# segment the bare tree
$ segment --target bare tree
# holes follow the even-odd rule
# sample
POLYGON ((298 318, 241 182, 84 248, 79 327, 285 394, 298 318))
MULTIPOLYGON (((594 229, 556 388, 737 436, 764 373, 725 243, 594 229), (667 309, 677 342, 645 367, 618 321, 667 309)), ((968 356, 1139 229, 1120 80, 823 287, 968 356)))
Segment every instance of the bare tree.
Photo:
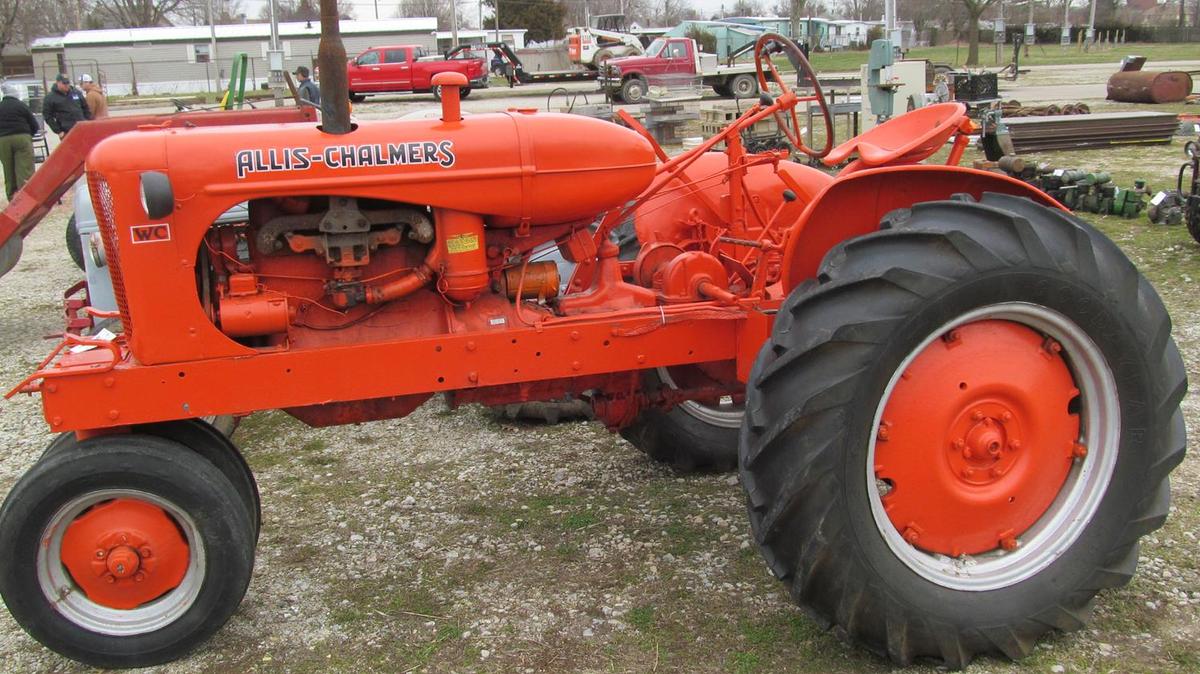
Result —
POLYGON ((883 13, 883 0, 842 0, 840 13, 844 18, 860 20, 876 20, 882 17, 883 13))
POLYGON ((968 52, 966 66, 977 66, 979 62, 979 43, 980 35, 979 22, 983 12, 994 4, 997 0, 962 0, 966 13, 968 41, 968 52))
MULTIPOLYGON (((451 8, 454 3, 446 0, 406 0, 399 3, 395 16, 402 18, 437 17, 438 27, 441 30, 449 30, 451 26, 451 8)), ((464 13, 459 9, 459 26, 464 25, 464 13)))
POLYGON ((180 9, 185 0, 96 0, 94 11, 106 20, 118 26, 134 28, 139 27, 151 27, 170 24, 168 17, 180 9))
POLYGON ((736 0, 732 6, 731 12, 732 16, 750 17, 762 15, 762 5, 756 0, 736 0))

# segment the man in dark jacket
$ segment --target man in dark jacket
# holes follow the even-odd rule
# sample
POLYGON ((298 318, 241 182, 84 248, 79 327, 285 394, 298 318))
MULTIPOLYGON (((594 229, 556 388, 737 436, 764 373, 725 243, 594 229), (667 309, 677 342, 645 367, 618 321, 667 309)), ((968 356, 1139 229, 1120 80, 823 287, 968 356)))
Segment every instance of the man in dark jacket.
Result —
POLYGON ((3 170, 7 198, 11 201, 14 194, 34 173, 34 156, 32 142, 32 136, 38 133, 40 129, 38 122, 26 104, 19 99, 16 87, 9 83, 4 83, 0 88, 0 158, 3 170))
POLYGON ((319 87, 310 79, 308 67, 303 66, 299 66, 294 73, 297 77, 299 81, 297 89, 302 100, 306 100, 314 104, 315 106, 320 107, 321 100, 319 87))
POLYGON ((65 74, 58 74, 55 83, 45 97, 43 104, 43 116, 46 123, 62 139, 77 122, 92 119, 84 94, 72 86, 70 77, 65 74))

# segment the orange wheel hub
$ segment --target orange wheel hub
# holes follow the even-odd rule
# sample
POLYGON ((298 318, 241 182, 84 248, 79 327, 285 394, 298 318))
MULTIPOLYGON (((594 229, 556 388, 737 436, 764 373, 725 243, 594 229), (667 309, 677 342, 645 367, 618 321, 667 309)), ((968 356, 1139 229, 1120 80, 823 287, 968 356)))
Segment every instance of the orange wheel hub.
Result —
POLYGON ((186 574, 190 561, 190 548, 176 523, 161 507, 140 500, 120 498, 94 506, 77 517, 66 529, 61 543, 61 559, 74 580, 91 600, 103 606, 115 609, 133 609, 157 598, 178 586, 186 574))
POLYGON ((1047 511, 1065 482, 1074 459, 1086 453, 1077 443, 1081 424, 1073 403, 1079 394, 1058 343, 1019 323, 1001 320, 984 320, 960 326, 928 344, 897 379, 876 430, 874 475, 889 486, 881 498, 887 516, 906 541, 920 549, 954 557, 1017 547, 1019 537, 1047 511))

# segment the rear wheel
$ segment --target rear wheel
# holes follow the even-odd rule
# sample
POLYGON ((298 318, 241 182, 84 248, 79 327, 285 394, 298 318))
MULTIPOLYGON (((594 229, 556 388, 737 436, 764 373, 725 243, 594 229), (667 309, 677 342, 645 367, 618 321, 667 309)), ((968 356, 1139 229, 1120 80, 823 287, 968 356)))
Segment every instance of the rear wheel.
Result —
POLYGON ((352 91, 348 95, 350 101, 357 103, 365 101, 366 96, 362 94, 358 94, 352 91))
MULTIPOLYGON (((728 395, 714 399, 699 401, 686 401, 666 411, 651 408, 641 412, 633 424, 621 430, 621 436, 655 460, 668 464, 683 472, 721 472, 733 470, 737 464, 738 433, 743 417, 743 406, 728 395)), ((718 382, 697 367, 672 367, 648 371, 644 376, 644 388, 649 391, 663 387, 675 389, 696 387, 718 382)))
POLYGON ((758 95, 758 84, 755 77, 749 74, 743 74, 734 77, 729 83, 728 88, 734 98, 750 98, 758 95))
POLYGON ((0 546, 7 552, 0 560, 0 595, 18 623, 37 640, 60 654, 97 667, 141 667, 175 660, 209 637, 227 621, 245 594, 253 564, 252 524, 233 486, 214 466, 181 444, 151 436, 127 435, 92 439, 45 456, 18 481, 0 509, 0 546))
POLYGON ((980 205, 966 200, 925 204, 890 214, 881 232, 842 243, 827 254, 818 278, 792 291, 751 373, 739 461, 755 536, 772 571, 789 585, 793 598, 821 620, 903 665, 927 656, 960 668, 981 652, 1022 658, 1045 631, 1078 629, 1088 620, 1092 598, 1100 589, 1126 584, 1136 566, 1138 537, 1162 525, 1169 502, 1168 474, 1184 455, 1185 431, 1179 405, 1187 382, 1162 301, 1116 246, 1081 220, 1013 197, 987 194, 980 205))

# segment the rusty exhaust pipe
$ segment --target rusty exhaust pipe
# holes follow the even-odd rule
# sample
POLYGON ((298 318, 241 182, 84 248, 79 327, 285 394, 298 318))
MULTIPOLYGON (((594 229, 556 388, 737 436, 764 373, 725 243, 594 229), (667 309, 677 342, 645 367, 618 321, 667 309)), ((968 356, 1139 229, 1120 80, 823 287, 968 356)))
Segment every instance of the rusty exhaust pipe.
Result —
POLYGON ((321 74, 320 88, 322 117, 321 130, 331 134, 348 134, 351 130, 347 72, 347 55, 341 38, 337 0, 320 0, 321 28, 321 36, 318 49, 318 63, 321 74))

